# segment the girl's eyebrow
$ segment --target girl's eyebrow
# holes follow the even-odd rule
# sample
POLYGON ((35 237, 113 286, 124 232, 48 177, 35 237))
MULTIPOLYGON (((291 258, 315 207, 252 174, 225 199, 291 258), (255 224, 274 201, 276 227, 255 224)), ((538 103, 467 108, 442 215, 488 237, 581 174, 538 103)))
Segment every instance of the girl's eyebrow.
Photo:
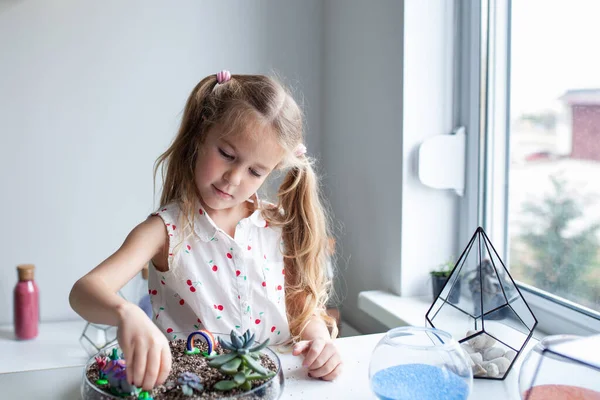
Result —
MULTIPOLYGON (((238 152, 236 148, 231 142, 224 138, 220 139, 226 144, 231 147, 234 151, 234 152, 238 152)), ((255 163, 256 167, 265 171, 269 171, 269 168, 259 163, 255 163)))

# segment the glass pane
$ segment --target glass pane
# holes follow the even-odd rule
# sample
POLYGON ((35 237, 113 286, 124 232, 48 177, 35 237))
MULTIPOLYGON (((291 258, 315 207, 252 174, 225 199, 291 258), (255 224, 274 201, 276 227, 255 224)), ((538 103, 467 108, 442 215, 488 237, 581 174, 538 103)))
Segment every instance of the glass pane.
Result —
POLYGON ((513 278, 596 311, 600 311, 600 54, 596 49, 600 30, 597 19, 600 14, 600 2, 591 0, 574 0, 567 2, 555 2, 542 0, 512 1, 511 29, 509 199, 508 227, 510 248, 510 271, 513 278))

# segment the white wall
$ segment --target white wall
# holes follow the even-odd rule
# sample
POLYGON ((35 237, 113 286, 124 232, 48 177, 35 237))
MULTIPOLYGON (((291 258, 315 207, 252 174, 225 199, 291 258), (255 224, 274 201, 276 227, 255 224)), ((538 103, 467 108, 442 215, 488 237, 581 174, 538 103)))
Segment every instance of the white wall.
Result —
POLYGON ((452 131, 452 48, 453 24, 452 3, 435 0, 383 0, 366 2, 359 0, 331 0, 326 3, 324 15, 323 130, 324 165, 327 173, 327 189, 336 218, 344 224, 338 243, 340 279, 338 290, 344 298, 342 317, 364 333, 386 329, 357 308, 357 299, 359 291, 381 289, 408 296, 431 294, 428 270, 455 253, 457 199, 451 192, 428 189, 417 180, 416 153, 419 144, 426 138, 452 131))
POLYGON ((26 262, 35 263, 42 296, 42 320, 74 319, 66 298, 73 282, 119 247, 128 231, 152 210, 152 165, 174 136, 185 100, 198 79, 226 67, 234 72, 263 73, 273 69, 299 90, 307 116, 309 153, 318 157, 326 179, 325 192, 343 229, 339 233, 339 291, 344 301, 343 318, 366 333, 384 328, 356 308, 359 291, 381 289, 409 295, 430 293, 427 269, 456 252, 456 199, 452 193, 425 188, 416 180, 415 151, 422 139, 451 131, 451 55, 452 19, 451 2, 399 0, 228 1, 219 3, 188 0, 173 6, 157 0, 105 1, 101 3, 65 1, 11 0, 0 6, 0 182, 3 188, 0 203, 5 228, 0 234, 4 258, 0 266, 0 323, 12 321, 12 288, 16 280, 15 265, 26 262))
POLYGON ((320 1, 233 1, 219 2, 186 0, 174 4, 156 0, 110 0, 99 2, 28 0, 10 0, 0 7, 0 180, 2 187, 0 206, 4 228, 0 231, 3 259, 0 267, 0 323, 12 322, 12 289, 16 281, 15 266, 20 263, 36 263, 36 277, 41 293, 41 318, 46 321, 75 318, 67 299, 72 283, 118 248, 131 228, 144 219, 153 209, 152 169, 154 160, 168 145, 175 133, 186 98, 195 84, 203 77, 224 68, 236 73, 267 73, 274 69, 288 82, 301 89, 307 115, 309 152, 318 153, 321 104, 319 81, 321 74, 322 5, 320 1))
POLYGON ((366 2, 359 0, 335 0, 325 2, 325 42, 323 84, 323 161, 327 176, 327 191, 335 216, 343 224, 337 245, 339 277, 338 290, 344 301, 343 318, 365 333, 379 326, 356 307, 359 291, 385 288, 381 273, 392 265, 400 267, 402 174, 403 40, 403 2, 394 0, 366 2))

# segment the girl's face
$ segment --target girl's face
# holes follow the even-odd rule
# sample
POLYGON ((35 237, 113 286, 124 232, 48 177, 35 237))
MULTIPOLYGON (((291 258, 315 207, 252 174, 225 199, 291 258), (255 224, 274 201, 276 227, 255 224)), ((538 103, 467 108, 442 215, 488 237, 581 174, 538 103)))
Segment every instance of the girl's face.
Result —
POLYGON ((250 132, 252 124, 250 124, 247 132, 235 132, 223 137, 222 130, 219 126, 214 126, 208 131, 204 142, 200 146, 194 172, 196 185, 202 202, 207 211, 228 209, 236 206, 244 202, 256 193, 268 175, 283 159, 285 152, 276 140, 275 133, 265 128, 258 132, 250 132))

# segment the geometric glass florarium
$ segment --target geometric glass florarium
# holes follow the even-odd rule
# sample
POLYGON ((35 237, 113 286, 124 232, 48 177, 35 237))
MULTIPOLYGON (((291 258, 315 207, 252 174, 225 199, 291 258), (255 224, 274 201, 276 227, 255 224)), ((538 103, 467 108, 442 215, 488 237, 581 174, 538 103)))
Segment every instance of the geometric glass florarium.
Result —
POLYGON ((442 290, 427 312, 426 319, 428 325, 451 333, 469 355, 472 362, 473 374, 474 378, 494 379, 499 380, 504 379, 512 367, 517 357, 523 350, 531 337, 537 321, 502 261, 482 228, 478 227, 456 263, 442 290))
POLYGON ((108 325, 90 323, 88 322, 85 327, 80 338, 80 342, 87 354, 91 356, 97 353, 106 346, 113 343, 117 338, 117 327, 108 325))
MULTIPOLYGON (((117 340, 117 327, 115 326, 87 322, 81 335, 79 340, 86 353, 91 356, 99 352, 103 348, 111 344, 117 340)), ((117 294, 124 299, 127 300, 121 290, 118 290, 117 294)))

